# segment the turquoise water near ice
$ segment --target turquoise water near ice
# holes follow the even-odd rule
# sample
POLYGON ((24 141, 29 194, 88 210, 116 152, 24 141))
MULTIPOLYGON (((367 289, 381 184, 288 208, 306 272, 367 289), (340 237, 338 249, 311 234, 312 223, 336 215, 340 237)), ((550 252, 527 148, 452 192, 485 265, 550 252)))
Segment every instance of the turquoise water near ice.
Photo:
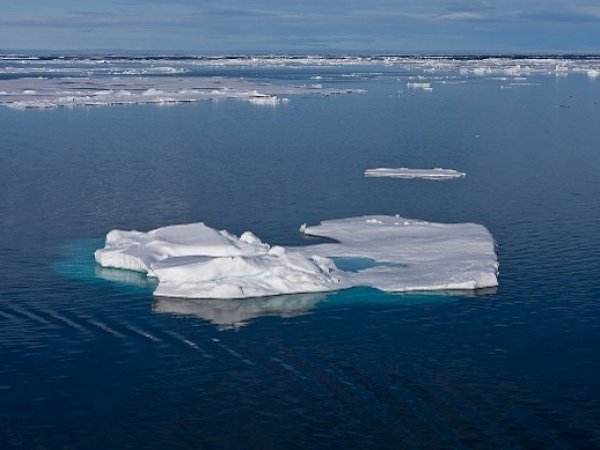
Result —
MULTIPOLYGON (((600 81, 580 75, 530 77, 532 84, 500 89, 501 81, 479 77, 463 84, 434 84, 434 92, 406 91, 406 73, 326 81, 322 83, 368 89, 366 94, 316 98, 296 98, 275 108, 236 102, 19 111, 0 109, 0 448, 514 448, 600 448, 600 358, 600 244, 598 199, 600 195, 600 81), (298 246, 315 242, 298 233, 299 224, 363 214, 391 214, 442 222, 476 222, 485 225, 498 241, 500 288, 492 292, 395 295, 357 288, 337 293, 229 301, 184 301, 152 297, 152 284, 141 274, 96 268, 90 254, 110 228, 145 229, 197 220, 239 234, 248 229, 268 243, 298 246), (378 167, 447 167, 468 173, 465 179, 440 182, 364 178, 365 168, 378 167)), ((324 69, 242 71, 246 77, 309 81, 324 69)))

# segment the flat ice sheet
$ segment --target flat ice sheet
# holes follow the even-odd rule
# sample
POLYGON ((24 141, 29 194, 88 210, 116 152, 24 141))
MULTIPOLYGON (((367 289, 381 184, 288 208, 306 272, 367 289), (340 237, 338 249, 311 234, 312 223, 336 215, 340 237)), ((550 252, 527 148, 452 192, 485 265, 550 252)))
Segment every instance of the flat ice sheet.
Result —
POLYGON ((433 89, 430 82, 408 82, 407 84, 407 88, 412 89, 421 89, 427 91, 432 91, 433 89))
POLYGON ((391 292, 449 290, 463 290, 493 287, 497 286, 498 265, 494 239, 487 229, 481 225, 471 223, 443 224, 403 218, 398 216, 365 216, 321 222, 321 225, 300 228, 305 235, 325 237, 339 241, 335 243, 322 244, 303 248, 305 254, 360 260, 373 260, 371 264, 362 270, 344 272, 344 281, 351 286, 368 286, 391 292))
POLYGON ((456 170, 439 168, 429 169, 392 168, 375 168, 373 169, 367 169, 364 174, 366 177, 383 177, 409 179, 419 179, 440 180, 460 178, 465 177, 465 173, 456 170))
POLYGON ((72 106, 124 105, 133 104, 161 104, 180 103, 230 99, 246 101, 261 105, 273 105, 288 101, 287 95, 328 95, 355 92, 351 89, 342 91, 334 89, 260 83, 233 77, 216 77, 200 76, 194 77, 164 76, 160 77, 136 76, 96 77, 20 78, 0 81, 0 104, 14 109, 49 108, 72 106))
POLYGON ((147 232, 112 230, 107 236, 105 247, 95 252, 95 259, 101 266, 142 272, 158 279, 157 296, 192 298, 241 298, 338 290, 355 286, 368 286, 391 292, 446 290, 467 290, 497 286, 498 266, 493 238, 484 226, 473 224, 440 224, 402 218, 398 216, 367 216, 322 222, 319 226, 300 228, 304 234, 331 238, 339 243, 287 248, 267 245, 248 231, 237 237, 224 230, 215 230, 201 223, 165 227, 147 232))

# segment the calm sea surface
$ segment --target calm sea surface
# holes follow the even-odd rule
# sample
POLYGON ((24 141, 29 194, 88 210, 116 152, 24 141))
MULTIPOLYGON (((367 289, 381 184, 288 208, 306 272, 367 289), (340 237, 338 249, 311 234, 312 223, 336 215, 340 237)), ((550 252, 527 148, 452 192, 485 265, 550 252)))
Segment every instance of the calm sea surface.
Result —
POLYGON ((387 68, 362 68, 368 75, 344 77, 353 68, 222 69, 252 79, 307 83, 317 74, 328 87, 368 89, 367 93, 326 97, 298 97, 274 107, 232 101, 166 106, 143 105, 18 111, 0 107, 0 449, 399 448, 600 448, 600 80, 578 74, 561 77, 536 75, 517 85, 481 76, 464 83, 433 83, 433 92, 406 89, 407 74, 387 68), (152 287, 141 275, 95 268, 92 252, 111 228, 146 230, 170 224, 198 221, 239 234, 247 229, 271 244, 309 244, 298 232, 299 224, 363 214, 394 214, 434 221, 483 223, 498 241, 500 287, 483 295, 390 295, 363 288, 338 293, 230 301, 177 301, 152 297, 152 287), (443 167, 467 172, 465 179, 441 182, 364 178, 363 170, 374 167, 443 167))

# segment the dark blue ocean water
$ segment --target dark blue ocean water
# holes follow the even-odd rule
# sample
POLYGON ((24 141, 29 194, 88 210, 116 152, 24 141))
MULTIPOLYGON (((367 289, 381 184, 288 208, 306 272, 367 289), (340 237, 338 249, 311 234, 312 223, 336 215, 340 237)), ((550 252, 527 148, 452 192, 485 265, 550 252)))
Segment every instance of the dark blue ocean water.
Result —
MULTIPOLYGON (((274 108, 234 102, 181 105, 81 108, 45 111, 0 109, 0 449, 395 448, 600 448, 600 151, 600 82, 581 75, 531 77, 533 83, 500 90, 500 81, 481 78, 462 84, 435 84, 433 92, 408 91, 402 73, 387 77, 337 78, 327 85, 366 88, 367 94, 316 98, 298 98, 274 108), (300 224, 355 215, 396 214, 433 221, 483 223, 499 243, 500 288, 485 295, 390 295, 362 288, 332 294, 221 302, 177 301, 152 297, 152 288, 142 276, 95 268, 91 254, 111 228, 140 229, 197 221, 238 234, 249 229, 270 244, 308 244, 297 231, 300 224), (468 173, 466 179, 440 182, 364 178, 365 168, 378 167, 449 167, 468 173)), ((245 72, 248 77, 307 80, 318 71, 245 72)))

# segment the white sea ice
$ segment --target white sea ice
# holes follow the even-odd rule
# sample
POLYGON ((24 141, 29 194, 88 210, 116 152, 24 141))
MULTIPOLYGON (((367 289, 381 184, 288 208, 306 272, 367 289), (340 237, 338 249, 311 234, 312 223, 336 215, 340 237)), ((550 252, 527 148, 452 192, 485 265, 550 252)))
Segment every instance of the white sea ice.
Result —
POLYGON ((249 96, 247 100, 251 103, 259 105, 276 105, 279 101, 278 97, 273 95, 261 94, 255 91, 253 95, 249 96))
POLYGON ((63 77, 42 79, 34 77, 5 80, 0 80, 3 94, 0 100, 0 104, 14 109, 47 108, 82 106, 181 103, 228 99, 245 101, 260 105, 274 105, 290 100, 286 97, 280 98, 279 95, 315 95, 324 96, 354 92, 350 90, 342 91, 328 88, 316 89, 310 87, 278 84, 266 84, 233 77, 203 76, 191 77, 133 77, 117 76, 113 77, 63 77))
MULTIPOLYGON (((296 56, 274 55, 250 56, 192 56, 185 58, 180 57, 142 58, 112 57, 68 58, 59 57, 52 59, 14 55, 0 56, 0 73, 47 74, 79 74, 93 77, 111 75, 123 75, 142 76, 150 74, 164 76, 193 73, 200 67, 349 67, 390 66, 425 73, 454 72, 464 75, 476 74, 482 76, 506 74, 512 76, 538 74, 542 75, 555 74, 557 67, 559 71, 584 73, 590 69, 599 69, 600 59, 596 56, 576 57, 510 57, 460 58, 436 56, 402 56, 398 55, 364 56, 324 56, 316 55, 296 56)), ((347 75, 358 78, 370 77, 376 73, 361 71, 347 75)), ((323 75, 316 75, 312 78, 316 80, 322 79, 323 75)))
POLYGON ((311 246, 301 249, 306 254, 360 260, 373 261, 362 270, 344 271, 343 282, 353 286, 368 286, 391 292, 489 288, 497 286, 498 265, 495 249, 495 241, 487 229, 481 225, 470 223, 447 224, 433 223, 394 216, 365 216, 326 221, 315 227, 304 226, 301 230, 304 234, 329 238, 339 242, 311 246))
POLYGON ((476 75, 482 76, 484 75, 491 74, 492 72, 492 70, 488 67, 476 67, 473 69, 473 73, 476 75))
MULTIPOLYGON (((451 82, 468 82, 473 75, 489 79, 501 77, 565 76, 572 74, 586 75, 592 79, 600 77, 600 58, 588 56, 579 58, 561 57, 490 57, 469 59, 437 56, 298 56, 265 55, 261 56, 171 57, 150 58, 102 57, 79 58, 75 57, 37 58, 16 55, 0 56, 0 74, 12 74, 0 80, 0 105, 16 109, 149 103, 158 105, 209 100, 234 99, 264 105, 273 105, 286 102, 290 95, 329 95, 365 92, 359 88, 343 89, 320 86, 323 75, 312 75, 313 85, 296 85, 281 81, 271 84, 237 76, 206 76, 199 72, 199 68, 298 67, 335 67, 350 68, 352 73, 341 73, 339 77, 349 77, 361 80, 390 76, 380 71, 374 72, 373 67, 395 67, 400 71, 407 71, 414 75, 399 78, 408 81, 407 90, 433 91, 432 81, 448 84, 449 80, 438 77, 458 77, 451 82)), ((329 75, 324 78, 334 82, 338 75, 329 75)))
POLYGON ((427 91, 432 91, 433 89, 431 85, 431 83, 425 82, 407 82, 407 88, 410 89, 419 89, 427 91))
POLYGON ((285 294, 332 291, 340 288, 335 266, 331 260, 317 256, 304 255, 277 247, 273 247, 272 251, 264 254, 248 257, 237 256, 233 257, 195 257, 182 260, 171 259, 153 266, 153 271, 160 283, 154 293, 158 296, 197 298, 234 298, 257 297, 285 294))
POLYGON ((317 256, 308 256, 276 246, 272 247, 262 242, 250 232, 243 233, 239 238, 225 231, 218 231, 200 223, 165 227, 146 232, 113 230, 107 234, 105 248, 95 251, 95 259, 102 266, 143 272, 158 279, 159 283, 154 295, 174 297, 211 298, 238 298, 297 293, 328 291, 338 289, 339 280, 335 276, 336 269, 331 260, 317 256))
POLYGON ((219 232, 201 223, 177 225, 160 228, 147 232, 112 230, 107 235, 104 248, 95 252, 95 259, 101 266, 118 268, 148 273, 153 277, 152 265, 168 258, 192 256, 222 257, 237 256, 253 256, 268 252, 269 246, 260 242, 252 233, 245 233, 239 238, 224 231, 219 232))
POLYGON ((460 178, 467 176, 464 172, 461 172, 451 169, 436 168, 432 169, 421 169, 399 168, 374 168, 365 170, 364 175, 368 177, 383 177, 409 179, 417 179, 440 180, 460 178))
POLYGON ((101 266, 142 272, 158 279, 157 296, 191 298, 245 298, 297 293, 324 292, 356 286, 369 286, 386 291, 396 292, 422 290, 476 289, 497 286, 498 267, 493 238, 483 226, 474 224, 438 224, 392 216, 367 216, 325 222, 315 227, 302 226, 303 234, 331 238, 339 242, 311 246, 286 248, 265 244, 249 231, 238 237, 224 231, 217 231, 201 223, 165 227, 147 232, 113 230, 107 235, 105 247, 95 252, 95 259, 101 266))

